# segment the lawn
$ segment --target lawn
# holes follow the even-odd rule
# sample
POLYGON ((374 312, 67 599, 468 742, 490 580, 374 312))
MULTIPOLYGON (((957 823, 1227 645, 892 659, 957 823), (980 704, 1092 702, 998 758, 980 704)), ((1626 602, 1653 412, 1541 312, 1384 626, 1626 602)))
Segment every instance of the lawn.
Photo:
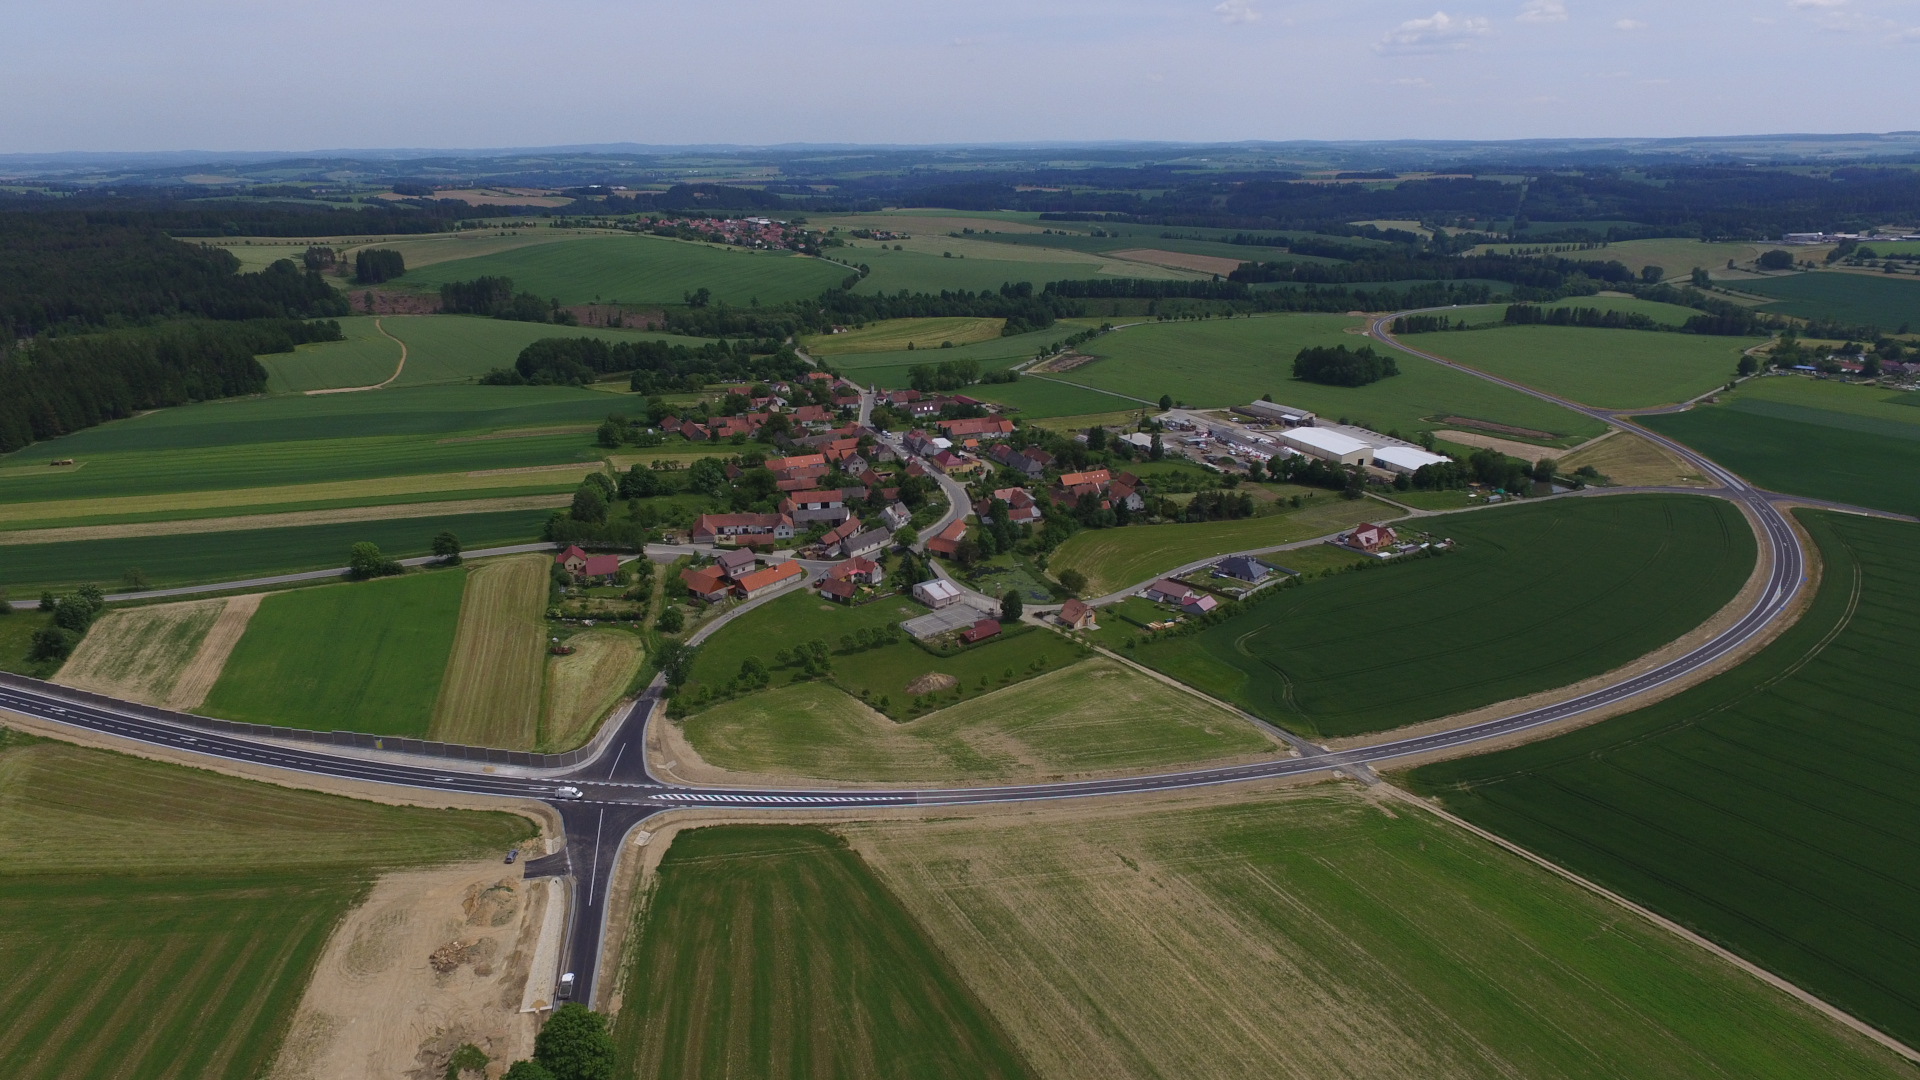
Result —
POLYGON ((264 598, 203 706, 208 715, 247 722, 319 730, 350 730, 382 735, 427 736, 454 639, 466 571, 445 571, 276 593, 264 598))
POLYGON ((450 657, 434 708, 427 737, 437 741, 514 749, 532 749, 538 736, 544 672, 547 663, 545 610, 548 597, 551 555, 536 553, 486 561, 467 570, 450 657))
POLYGON ((1500 327, 1462 333, 1419 335, 1409 343, 1465 365, 1587 405, 1602 408, 1633 408, 1683 401, 1715 389, 1734 377, 1742 351, 1766 340, 1659 332, 1533 325, 1500 327))
POLYGON ((706 287, 714 300, 742 308, 754 303, 773 304, 815 296, 837 285, 851 273, 846 267, 788 252, 751 251, 647 236, 587 235, 475 257, 440 262, 409 273, 395 284, 407 287, 434 288, 445 282, 470 280, 482 276, 511 277, 516 289, 571 305, 599 301, 633 304, 683 303, 684 294, 706 287))
POLYGON ((1222 793, 1196 803, 1134 807, 1093 803, 994 816, 850 824, 839 828, 1042 1075, 1147 1080, 1169 1077, 1258 1080, 1276 1077, 1563 1078, 1567 1080, 1876 1077, 1911 1076, 1911 1066, 1758 981, 1600 899, 1421 811, 1325 785, 1294 792, 1222 793))
POLYGON ((1805 511, 1796 514, 1818 544, 1825 570, 1808 613, 1766 649, 1736 669, 1675 697, 1547 742, 1415 770, 1407 780, 1456 812, 1692 928, 1910 1044, 1920 1043, 1920 942, 1912 932, 1920 891, 1920 862, 1912 857, 1920 826, 1920 798, 1911 779, 1920 759, 1912 706, 1920 686, 1908 654, 1920 624, 1920 575, 1911 556, 1920 533, 1912 524, 1805 511))
POLYGON ((1571 684, 1616 668, 1685 635, 1731 601, 1756 561, 1756 544, 1744 517, 1724 500, 1692 496, 1645 495, 1576 498, 1419 520, 1422 529, 1458 542, 1446 555, 1337 575, 1305 587, 1274 590, 1245 611, 1201 632, 1140 646, 1133 658, 1311 738, 1341 737, 1381 731, 1571 684))
POLYGON ((918 349, 937 348, 950 341, 955 347, 999 338, 1006 320, 995 318, 952 317, 931 317, 884 320, 838 334, 813 334, 803 339, 804 347, 814 356, 828 356, 851 353, 904 351, 908 344, 915 344, 918 349))
POLYGON ((538 509, 492 513, 462 514, 246 530, 214 534, 129 537, 0 547, 7 585, 20 592, 92 582, 115 591, 123 587, 122 576, 129 567, 140 567, 155 588, 344 567, 352 544, 365 540, 375 543, 389 556, 401 558, 431 554, 431 539, 441 531, 452 531, 468 549, 536 542, 551 511, 538 509))
POLYGON ((499 852, 530 833, 527 821, 504 814, 455 813, 386 806, 222 777, 212 773, 10 734, 0 737, 0 829, 9 839, 0 878, 0 970, 8 974, 0 999, 10 1021, 0 1033, 0 1056, 11 1079, 128 1077, 249 1079, 267 1073, 326 940, 380 872, 499 852))
POLYGON ((1638 418, 1644 426, 1687 444, 1749 481, 1767 489, 1920 516, 1920 410, 1902 405, 1905 395, 1878 389, 1784 377, 1750 381, 1716 405, 1697 407, 1686 412, 1638 418))
MULTIPOLYGON (((1333 420, 1344 416, 1383 432, 1397 429, 1407 435, 1444 426, 1436 418, 1452 414, 1585 439, 1605 429, 1596 420, 1444 367, 1396 353, 1400 374, 1360 388, 1332 387, 1292 379, 1293 358, 1306 346, 1339 345, 1357 348, 1369 342, 1343 329, 1362 325, 1361 320, 1341 316, 1296 314, 1264 317, 1139 324, 1102 336, 1082 348, 1103 358, 1060 376, 1079 383, 1155 401, 1165 394, 1194 406, 1217 407, 1240 405, 1270 393, 1275 401, 1308 409, 1333 420)), ((1417 335, 1417 343, 1470 335, 1417 335)))
POLYGON ((899 724, 820 682, 797 684, 740 699, 700 713, 685 724, 685 736, 707 763, 730 770, 849 782, 923 783, 1035 781, 1068 774, 1190 765, 1223 759, 1273 755, 1282 749, 1237 716, 1108 659, 1095 657, 1001 690, 1001 679, 970 683, 968 691, 993 690, 899 724))
POLYGON ((1067 539, 1049 558, 1049 572, 1056 577, 1066 569, 1077 569, 1088 577, 1087 595, 1097 596, 1143 584, 1159 574, 1203 558, 1332 534, 1362 521, 1389 521, 1401 516, 1396 510, 1374 501, 1346 501, 1331 491, 1318 493, 1300 510, 1233 521, 1132 526, 1098 530, 1084 530, 1067 539))
POLYGON ((679 832, 659 865, 657 883, 646 904, 637 907, 621 980, 626 989, 615 1032, 620 1077, 732 1078, 1012 1078, 1032 1075, 1015 1045, 918 924, 867 865, 836 836, 815 828, 735 825, 679 832))
POLYGON ((1808 318, 1832 318, 1844 323, 1875 326, 1890 333, 1920 322, 1920 282, 1909 276, 1877 275, 1840 272, 1813 272, 1730 283, 1739 291, 1778 299, 1758 310, 1808 318))

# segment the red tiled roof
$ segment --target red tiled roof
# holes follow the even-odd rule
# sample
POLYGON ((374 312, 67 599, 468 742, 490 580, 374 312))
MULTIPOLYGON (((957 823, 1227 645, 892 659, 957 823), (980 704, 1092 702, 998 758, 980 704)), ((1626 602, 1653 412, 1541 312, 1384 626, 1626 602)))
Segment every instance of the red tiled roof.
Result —
POLYGON ((795 577, 805 577, 804 571, 798 562, 790 560, 777 566, 764 569, 737 579, 739 587, 749 593, 775 585, 795 577))
POLYGON ((582 572, 588 576, 601 576, 613 574, 618 571, 619 565, 617 555, 608 555, 589 556, 582 572))

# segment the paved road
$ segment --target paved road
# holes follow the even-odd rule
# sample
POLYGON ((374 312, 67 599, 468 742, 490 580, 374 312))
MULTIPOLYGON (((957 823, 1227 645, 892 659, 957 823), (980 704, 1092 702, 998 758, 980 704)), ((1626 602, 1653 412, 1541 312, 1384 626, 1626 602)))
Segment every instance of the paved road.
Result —
MULTIPOLYGON (((1340 770, 1355 774, 1416 755, 1466 747, 1560 721, 1642 694, 1684 677, 1740 648, 1785 611, 1804 582, 1804 557, 1796 536, 1770 498, 1677 442, 1646 432, 1646 436, 1723 483, 1755 515, 1770 575, 1757 601, 1734 625, 1689 652, 1659 667, 1562 702, 1450 729, 1348 750, 1306 752, 1297 758, 1111 779, 1010 786, 894 790, 749 789, 671 785, 655 780, 645 765, 644 732, 663 691, 657 681, 631 710, 612 721, 618 728, 595 759, 563 775, 535 777, 479 772, 454 761, 335 755, 320 747, 290 746, 211 732, 73 701, 54 686, 0 687, 0 709, 146 744, 312 775, 479 795, 543 800, 558 808, 566 828, 566 854, 532 862, 528 872, 563 873, 572 879, 574 901, 566 953, 582 999, 592 1003, 604 929, 607 891, 628 834, 648 817, 668 809, 699 807, 768 810, 961 805, 1049 800, 1174 790, 1340 770), (578 796, 561 795, 562 786, 578 789, 578 796)), ((1618 414, 1587 408, 1496 378, 1505 385, 1592 416, 1619 423, 1618 414)), ((1369 328, 1382 343, 1437 363, 1460 366, 1402 345, 1386 333, 1383 318, 1369 328)))

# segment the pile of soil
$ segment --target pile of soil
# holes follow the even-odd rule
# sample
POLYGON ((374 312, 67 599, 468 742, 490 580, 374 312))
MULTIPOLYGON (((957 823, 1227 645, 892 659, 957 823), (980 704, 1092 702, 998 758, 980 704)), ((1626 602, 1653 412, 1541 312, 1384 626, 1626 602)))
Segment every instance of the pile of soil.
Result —
POLYGON ((930 672, 914 679, 906 687, 906 692, 917 696, 932 693, 936 693, 950 689, 958 684, 958 680, 955 676, 934 672, 930 672))
POLYGON ((498 951, 498 944, 493 938, 481 938, 471 943, 455 940, 443 944, 433 950, 428 959, 429 966, 438 974, 445 975, 470 962, 474 965, 475 975, 490 976, 492 972, 490 961, 498 951))
POLYGON ((503 879, 497 883, 483 889, 477 884, 469 887, 461 903, 469 926, 503 927, 519 913, 519 898, 511 879, 503 879))

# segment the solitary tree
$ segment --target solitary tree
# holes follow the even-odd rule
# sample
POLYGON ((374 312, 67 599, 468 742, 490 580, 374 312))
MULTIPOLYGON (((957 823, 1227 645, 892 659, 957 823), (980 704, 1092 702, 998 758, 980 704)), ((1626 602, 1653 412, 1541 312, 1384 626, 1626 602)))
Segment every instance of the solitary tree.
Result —
POLYGON ((1171 395, 1163 394, 1159 400, 1159 408, 1164 411, 1173 408, 1173 400, 1171 395))
POLYGON ((459 565, 462 560, 462 550, 461 543, 456 535, 449 531, 443 531, 435 536, 431 543, 432 553, 448 565, 459 565))
POLYGON ((1084 573, 1076 569, 1068 569, 1061 572, 1058 579, 1063 588, 1077 596, 1085 590, 1087 583, 1084 573))
POLYGON ((569 515, 575 520, 599 524, 606 522, 607 512, 607 503, 605 498, 597 487, 589 484, 582 484, 573 497, 569 515))
POLYGON ((1023 615, 1023 601, 1018 591, 1010 588, 1003 596, 1001 600, 1001 613, 1002 621, 1009 622, 1017 622, 1023 615))
POLYGON ((136 566, 127 568, 123 575, 123 581, 128 590, 136 592, 147 590, 150 586, 149 579, 142 569, 136 566))

